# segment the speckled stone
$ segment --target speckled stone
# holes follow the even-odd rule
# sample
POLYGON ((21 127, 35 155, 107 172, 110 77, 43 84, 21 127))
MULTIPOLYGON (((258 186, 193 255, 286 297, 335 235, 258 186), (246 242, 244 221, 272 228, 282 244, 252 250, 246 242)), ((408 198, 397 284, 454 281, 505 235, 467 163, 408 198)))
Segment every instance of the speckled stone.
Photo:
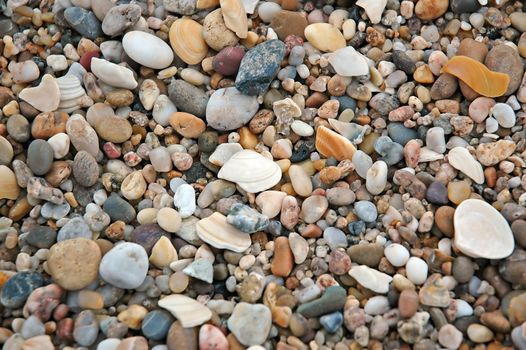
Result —
POLYGON ((190 84, 183 80, 173 80, 168 87, 168 95, 179 111, 190 113, 201 118, 204 118, 206 114, 206 109, 208 101, 208 97, 204 90, 190 84))
POLYGON ((101 27, 101 23, 96 17, 94 13, 80 7, 68 7, 64 12, 64 17, 69 25, 76 31, 82 35, 82 36, 92 40, 97 38, 103 36, 102 28, 101 27))
POLYGON ((276 40, 269 40, 258 45, 246 53, 241 62, 235 83, 237 89, 243 93, 249 95, 257 95, 261 94, 267 90, 274 76, 280 67, 280 64, 285 55, 286 47, 282 41, 276 40))
POLYGON ((253 233, 259 231, 265 230, 269 223, 269 218, 266 216, 261 214, 256 210, 253 209, 248 206, 241 203, 236 203, 231 207, 229 215, 227 217, 227 222, 238 228, 240 230, 247 233, 253 233))
POLYGON ((33 290, 42 286, 44 282, 43 278, 39 273, 33 272, 19 272, 12 277, 6 282, 1 291, 0 303, 7 308, 17 308, 22 306, 33 290))

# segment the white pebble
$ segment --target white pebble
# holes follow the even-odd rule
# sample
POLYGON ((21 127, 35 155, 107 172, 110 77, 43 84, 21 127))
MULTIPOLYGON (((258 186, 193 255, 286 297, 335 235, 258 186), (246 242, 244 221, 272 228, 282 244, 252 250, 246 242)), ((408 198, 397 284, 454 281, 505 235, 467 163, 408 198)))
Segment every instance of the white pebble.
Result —
POLYGON ((390 309, 389 301, 387 297, 383 296, 374 296, 367 301, 364 307, 364 310, 366 314, 371 315, 378 315, 382 314, 386 312, 390 309))
POLYGON ((470 304, 465 301, 461 299, 455 299, 455 301, 457 305, 457 311, 455 317, 457 319, 465 316, 469 316, 473 315, 473 309, 470 304))
POLYGON ((488 117, 485 121, 486 125, 486 131, 489 133, 493 133, 497 131, 499 126, 499 125, 496 119, 492 117, 488 117))
POLYGON ((497 103, 490 111, 491 115, 496 119, 499 125, 505 128, 510 128, 514 126, 516 122, 516 117, 512 107, 507 104, 503 103, 497 103))
POLYGON ((46 59, 46 61, 47 65, 51 67, 53 71, 57 72, 58 71, 62 71, 67 69, 68 65, 66 57, 63 55, 49 55, 46 59))
POLYGON ((388 246, 384 249, 384 254, 387 259, 393 266, 397 267, 405 265, 409 259, 409 251, 402 245, 397 243, 393 243, 388 246))
POLYGON ((185 218, 191 216, 195 212, 196 208, 196 204, 195 191, 191 185, 185 184, 181 184, 183 185, 178 186, 177 190, 174 195, 174 205, 178 210, 181 218, 185 218))
POLYGON ((406 264, 406 276, 409 280, 415 284, 420 285, 426 281, 428 273, 428 268, 427 263, 423 260, 417 257, 410 257, 406 264))

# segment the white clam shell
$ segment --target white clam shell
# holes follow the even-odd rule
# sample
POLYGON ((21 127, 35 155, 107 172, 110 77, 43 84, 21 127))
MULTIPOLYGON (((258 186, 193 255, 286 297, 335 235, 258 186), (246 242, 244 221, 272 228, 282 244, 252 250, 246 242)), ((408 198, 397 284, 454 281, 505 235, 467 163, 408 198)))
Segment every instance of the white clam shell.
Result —
POLYGON ((218 212, 216 212, 208 217, 197 222, 196 225, 196 232, 200 239, 214 247, 220 249, 227 249, 239 253, 243 252, 251 246, 251 239, 249 235, 239 230, 227 222, 225 216, 218 212))
POLYGON ((218 178, 234 182, 247 192, 254 193, 260 192, 268 189, 276 185, 281 180, 282 174, 280 167, 274 162, 251 150, 244 150, 234 154, 224 165, 220 170, 218 174, 218 178))
POLYGON ((448 163, 456 169, 461 171, 477 183, 480 184, 484 183, 484 175, 483 170, 481 165, 469 152, 466 148, 460 147, 454 147, 448 154, 448 163))
POLYGON ((509 225, 505 218, 493 207, 484 201, 477 199, 466 199, 456 209, 454 215, 454 225, 455 229, 454 242, 455 247, 466 255, 476 258, 497 259, 503 259, 510 255, 514 249, 514 239, 513 234, 509 225))
POLYGON ((212 316, 212 312, 206 306, 191 298, 180 294, 172 294, 159 300, 158 305, 173 314, 181 323, 184 328, 194 327, 202 324, 209 320, 212 316))

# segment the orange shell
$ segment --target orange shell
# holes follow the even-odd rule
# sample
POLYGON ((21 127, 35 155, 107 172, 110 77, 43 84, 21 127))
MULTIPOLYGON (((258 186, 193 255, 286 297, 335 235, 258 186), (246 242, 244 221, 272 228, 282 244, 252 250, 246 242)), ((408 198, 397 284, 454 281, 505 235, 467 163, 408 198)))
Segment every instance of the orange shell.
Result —
POLYGON ((328 157, 333 157, 340 161, 347 159, 351 160, 356 150, 356 149, 352 143, 348 139, 333 131, 324 126, 321 126, 316 129, 316 140, 315 144, 316 148, 323 156, 328 157))
POLYGON ((447 73, 456 77, 462 81, 475 91, 480 94, 487 97, 496 97, 501 96, 506 93, 509 84, 510 78, 508 74, 491 71, 483 64, 467 56, 455 56, 446 63, 442 68, 441 73, 447 73))

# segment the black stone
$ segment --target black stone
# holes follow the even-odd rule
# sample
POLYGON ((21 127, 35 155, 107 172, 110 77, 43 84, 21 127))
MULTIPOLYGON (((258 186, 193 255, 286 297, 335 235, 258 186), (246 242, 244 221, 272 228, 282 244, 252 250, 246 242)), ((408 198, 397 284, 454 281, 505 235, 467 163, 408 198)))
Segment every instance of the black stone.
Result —
POLYGON ((103 209, 110 217, 114 221, 120 220, 126 223, 129 223, 136 218, 136 213, 133 207, 126 201, 115 193, 112 193, 104 203, 103 209))
POLYGON ((46 226, 33 226, 29 231, 26 237, 26 241, 30 244, 38 248, 50 248, 54 244, 56 240, 57 234, 56 230, 46 226))

